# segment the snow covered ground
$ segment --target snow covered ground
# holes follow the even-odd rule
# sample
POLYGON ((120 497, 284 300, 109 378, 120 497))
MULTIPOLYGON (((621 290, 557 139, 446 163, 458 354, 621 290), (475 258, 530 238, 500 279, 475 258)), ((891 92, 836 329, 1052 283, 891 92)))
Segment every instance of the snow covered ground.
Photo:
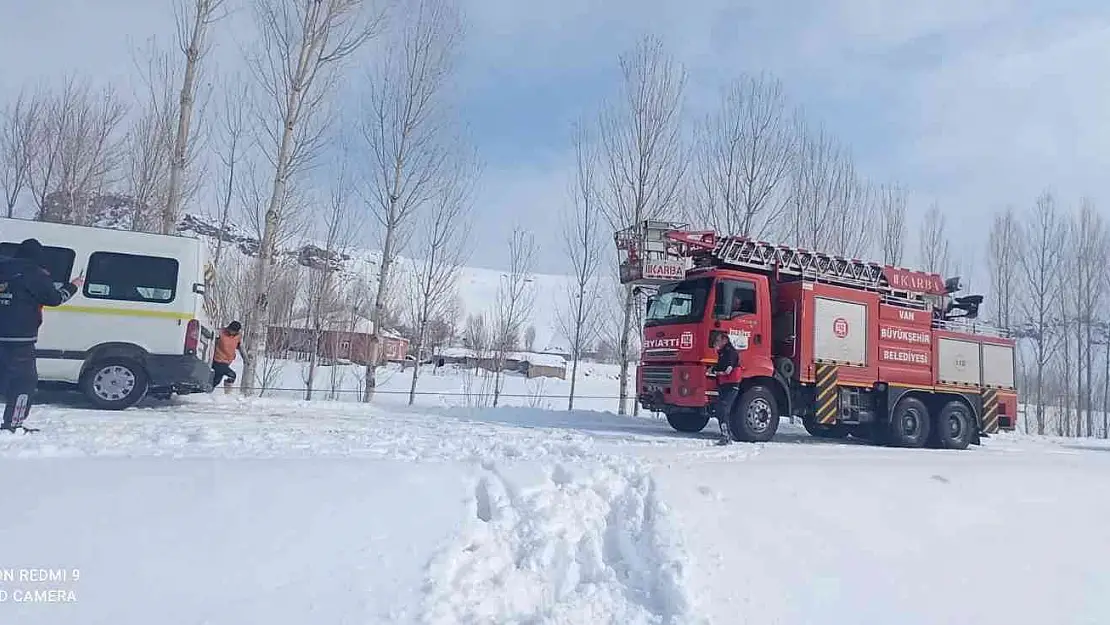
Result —
MULTIPOLYGON (((846 442, 817 441, 786 422, 772 444, 715 447, 711 428, 698 436, 679 435, 649 414, 637 419, 594 410, 570 413, 527 406, 475 407, 425 395, 411 408, 402 396, 382 395, 373 404, 215 395, 107 414, 64 405, 40 407, 31 417, 42 433, 0 437, 0 472, 8 478, 0 511, 0 623, 227 624, 250 623, 774 623, 885 624, 950 623, 1110 623, 1110 541, 1104 528, 1110 509, 1110 444, 1002 436, 964 452, 893 450, 846 442), (20 569, 65 570, 52 581, 18 581, 20 569)), ((460 388, 460 376, 442 375, 435 389, 460 388)), ((508 388, 520 391, 526 381, 513 377, 508 388)))

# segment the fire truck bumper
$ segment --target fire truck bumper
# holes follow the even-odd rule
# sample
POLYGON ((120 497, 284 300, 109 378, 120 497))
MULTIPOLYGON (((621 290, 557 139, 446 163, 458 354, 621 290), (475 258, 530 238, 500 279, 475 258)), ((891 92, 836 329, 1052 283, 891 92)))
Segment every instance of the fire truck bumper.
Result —
POLYGON ((710 383, 705 374, 705 366, 698 364, 693 365, 655 365, 641 366, 637 376, 638 400, 642 408, 651 411, 666 412, 668 408, 701 408, 707 406, 712 400, 707 391, 710 383))

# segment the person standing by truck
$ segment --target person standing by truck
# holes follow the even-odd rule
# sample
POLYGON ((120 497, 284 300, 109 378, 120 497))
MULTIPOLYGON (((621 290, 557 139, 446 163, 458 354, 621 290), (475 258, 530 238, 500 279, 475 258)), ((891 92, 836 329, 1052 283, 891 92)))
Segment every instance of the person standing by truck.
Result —
POLYGON ((233 385, 237 378, 237 374, 230 366, 235 359, 237 352, 243 359, 245 365, 247 358, 241 347, 241 323, 233 320, 227 327, 221 330, 217 340, 213 360, 213 391, 223 379, 225 394, 229 394, 233 385))
POLYGON ((718 395, 715 410, 721 433, 719 444, 726 445, 732 442, 730 422, 731 414, 740 388, 741 372, 738 352, 731 343, 729 336, 726 332, 715 331, 712 345, 717 349, 717 362, 709 372, 717 379, 718 389, 718 395))
POLYGON ((30 433, 37 430, 23 425, 30 411, 38 382, 36 355, 36 345, 42 321, 42 308, 60 306, 73 297, 84 282, 83 273, 71 282, 56 288, 49 273, 43 266, 41 243, 36 239, 27 239, 20 243, 12 258, 0 257, 0 389, 6 401, 0 429, 13 432, 18 428, 30 433))

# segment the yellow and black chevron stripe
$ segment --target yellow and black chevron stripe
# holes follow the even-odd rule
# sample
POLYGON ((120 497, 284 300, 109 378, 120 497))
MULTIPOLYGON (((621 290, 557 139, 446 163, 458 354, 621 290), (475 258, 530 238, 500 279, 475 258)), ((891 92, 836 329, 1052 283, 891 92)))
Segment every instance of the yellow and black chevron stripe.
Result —
POLYGON ((837 385, 838 379, 838 365, 818 364, 816 368, 816 419, 819 424, 833 425, 837 420, 839 406, 837 385))
POLYGON ((989 434, 997 433, 999 426, 999 399, 997 390, 988 388, 982 390, 982 405, 981 428, 982 432, 989 434))

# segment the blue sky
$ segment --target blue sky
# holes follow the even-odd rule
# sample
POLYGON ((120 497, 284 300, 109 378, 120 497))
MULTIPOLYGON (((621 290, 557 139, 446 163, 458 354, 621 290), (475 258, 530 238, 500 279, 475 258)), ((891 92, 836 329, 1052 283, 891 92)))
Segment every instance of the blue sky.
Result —
MULTIPOLYGON (((458 77, 459 105, 486 166, 475 205, 480 239, 469 264, 496 268, 506 262, 505 241, 514 222, 537 233, 539 272, 562 272, 566 268, 558 233, 558 212, 566 205, 570 166, 569 123, 594 112, 616 88, 616 56, 644 34, 657 34, 689 69, 687 109, 694 116, 710 107, 721 84, 741 72, 769 71, 783 80, 790 99, 852 148, 860 171, 878 181, 897 181, 911 189, 912 229, 930 202, 937 201, 950 220, 953 245, 979 265, 991 211, 1007 205, 1028 208, 1042 188, 1053 188, 1066 206, 1089 194, 1102 207, 1110 206, 1110 126, 1105 119, 1110 106, 1110 4, 1092 1, 997 0, 910 2, 890 0, 800 0, 775 3, 719 0, 565 0, 558 2, 471 0, 466 5, 468 32, 458 77)), ((0 89, 11 93, 23 80, 77 71, 125 82, 132 72, 128 46, 152 33, 170 34, 170 3, 145 0, 52 0, 48 2, 13 1, 0 8, 0 55, 8 61, 0 75, 0 89)), ((235 43, 225 40, 214 58, 222 70, 235 65, 235 43)))

